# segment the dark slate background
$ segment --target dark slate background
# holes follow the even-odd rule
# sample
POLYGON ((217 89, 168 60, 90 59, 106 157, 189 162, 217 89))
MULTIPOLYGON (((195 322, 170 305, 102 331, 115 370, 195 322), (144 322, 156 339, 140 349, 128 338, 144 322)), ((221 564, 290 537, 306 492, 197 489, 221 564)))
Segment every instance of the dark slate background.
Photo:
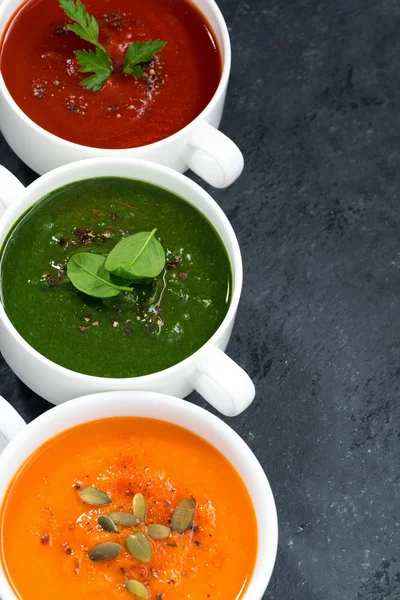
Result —
MULTIPOLYGON (((264 599, 270 600, 392 600, 400 598, 400 449, 399 416, 400 331, 399 308, 400 280, 400 2, 396 0, 254 0, 248 1, 220 0, 233 41, 233 72, 222 129, 242 147, 246 163, 244 175, 229 190, 211 191, 233 223, 243 251, 245 278, 241 306, 229 352, 250 374, 256 384, 257 398, 247 413, 228 422, 246 440, 264 466, 276 497, 280 522, 280 546, 275 572, 264 599)), ((18 381, 0 359, 0 392, 29 420, 50 407, 18 381)), ((0 139, 0 160, 27 184, 35 178, 0 139)), ((202 400, 193 394, 190 400, 204 406, 202 400)))

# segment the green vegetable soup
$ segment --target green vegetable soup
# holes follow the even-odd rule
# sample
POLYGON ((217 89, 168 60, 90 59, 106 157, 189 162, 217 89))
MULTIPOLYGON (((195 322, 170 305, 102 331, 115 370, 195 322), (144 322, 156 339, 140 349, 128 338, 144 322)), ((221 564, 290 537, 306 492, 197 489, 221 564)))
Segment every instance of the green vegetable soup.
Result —
POLYGON ((193 207, 182 199, 165 190, 144 182, 118 178, 99 178, 74 183, 53 192, 35 204, 15 225, 2 249, 1 264, 2 299, 7 315, 21 336, 41 354, 58 364, 75 371, 101 377, 129 377, 140 376, 166 369, 189 356, 203 345, 215 332, 225 317, 230 303, 231 269, 228 256, 221 240, 209 222, 193 207))

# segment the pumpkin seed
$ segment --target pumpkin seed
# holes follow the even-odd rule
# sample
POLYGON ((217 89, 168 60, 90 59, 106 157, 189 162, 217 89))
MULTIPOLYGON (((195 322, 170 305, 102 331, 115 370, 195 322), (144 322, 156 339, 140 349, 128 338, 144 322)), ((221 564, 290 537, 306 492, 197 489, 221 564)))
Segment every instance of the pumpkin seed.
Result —
POLYGON ((138 522, 138 520, 132 513, 126 512, 113 512, 108 515, 111 520, 118 526, 126 528, 135 526, 138 522))
POLYGON ((96 488, 92 487, 87 487, 78 491, 79 495, 83 502, 95 506, 104 506, 111 503, 110 497, 104 492, 96 488))
POLYGON ((146 501, 144 497, 141 493, 136 493, 133 499, 133 512, 137 519, 141 522, 145 521, 146 517, 146 514, 147 510, 146 501))
POLYGON ((135 580, 128 580, 125 584, 127 591, 133 596, 138 599, 143 600, 148 600, 149 596, 149 593, 146 587, 141 583, 135 580))
POLYGON ((97 545, 90 550, 89 555, 90 560, 97 562, 100 561, 108 561, 113 559, 121 553, 122 548, 119 544, 115 543, 108 542, 97 545))
POLYGON ((153 525, 148 525, 147 530, 148 535, 153 539, 160 540, 161 540, 165 539, 169 537, 171 533, 171 529, 169 527, 159 524, 151 524, 153 525))
POLYGON ((118 529, 115 524, 113 520, 108 516, 103 515, 99 517, 97 521, 101 528, 105 530, 106 531, 111 532, 118 533, 118 529))
POLYGON ((189 498, 180 502, 173 514, 171 522, 171 526, 172 530, 180 534, 184 533, 188 528, 192 525, 195 513, 196 506, 196 502, 193 498, 189 498))
POLYGON ((150 562, 152 557, 152 550, 151 545, 148 539, 145 535, 140 532, 137 532, 132 535, 127 537, 125 541, 126 547, 128 551, 133 557, 142 562, 150 562))

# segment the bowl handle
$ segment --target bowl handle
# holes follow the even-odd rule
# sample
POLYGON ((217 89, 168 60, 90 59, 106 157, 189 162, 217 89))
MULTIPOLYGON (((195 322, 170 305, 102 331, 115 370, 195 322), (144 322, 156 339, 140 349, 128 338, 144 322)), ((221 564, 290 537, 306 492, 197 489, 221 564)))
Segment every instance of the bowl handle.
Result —
POLYGON ((20 198, 22 193, 25 189, 22 183, 9 171, 4 167, 0 165, 0 216, 2 215, 7 207, 11 205, 11 203, 20 198))
POLYGON ((26 426, 25 422, 15 409, 0 395, 0 452, 4 449, 5 445, 9 442, 26 426))
POLYGON ((205 353, 196 365, 198 374, 195 378, 193 386, 211 405, 223 414, 227 416, 237 416, 249 406, 255 397, 255 390, 254 385, 247 373, 221 350, 215 347, 214 349, 205 353))
POLYGON ((203 122, 196 127, 193 133, 187 149, 186 161, 189 168, 211 185, 217 188, 224 188, 229 186, 239 177, 242 172, 244 164, 243 156, 236 144, 220 131, 211 125, 203 122))

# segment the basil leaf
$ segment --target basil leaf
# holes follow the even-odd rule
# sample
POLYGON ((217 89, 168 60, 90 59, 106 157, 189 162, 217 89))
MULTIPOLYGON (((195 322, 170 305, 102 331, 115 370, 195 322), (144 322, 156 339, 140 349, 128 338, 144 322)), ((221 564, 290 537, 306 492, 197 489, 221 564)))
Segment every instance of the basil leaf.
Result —
POLYGON ((71 256, 67 265, 67 274, 74 287, 85 294, 99 298, 107 298, 116 296, 121 291, 132 291, 131 288, 114 284, 111 280, 110 273, 105 269, 104 265, 106 261, 105 257, 92 253, 78 253, 71 256))
POLYGON ((136 279, 149 278, 154 278, 162 271, 165 265, 165 255, 164 250, 161 244, 155 237, 156 228, 150 232, 141 232, 122 239, 113 249, 108 256, 105 263, 105 268, 113 274, 127 279, 132 278, 136 279))

